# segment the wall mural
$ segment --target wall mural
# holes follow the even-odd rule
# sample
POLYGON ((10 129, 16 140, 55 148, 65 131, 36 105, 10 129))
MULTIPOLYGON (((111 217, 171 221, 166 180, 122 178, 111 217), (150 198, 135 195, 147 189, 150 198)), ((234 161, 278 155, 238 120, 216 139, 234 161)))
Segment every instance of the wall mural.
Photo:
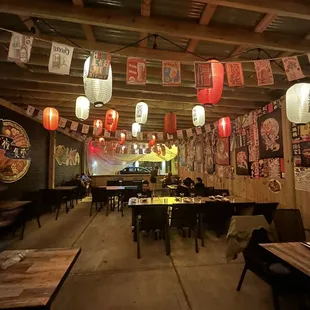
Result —
POLYGON ((216 163, 220 165, 228 165, 230 164, 229 155, 229 139, 227 138, 218 138, 216 146, 216 163))
POLYGON ((243 146, 245 147, 236 148, 235 152, 236 160, 236 174, 239 175, 248 175, 250 174, 249 163, 249 155, 248 148, 247 146, 243 146))
POLYGON ((63 145, 58 145, 56 148, 55 154, 55 158, 58 165, 75 166, 79 165, 80 163, 80 156, 77 150, 75 149, 69 148, 63 145))
POLYGON ((29 138, 25 130, 17 123, 13 121, 4 119, 0 119, 0 181, 7 183, 12 183, 17 181, 21 179, 27 172, 29 168, 31 163, 30 154, 30 147, 31 147, 29 138))

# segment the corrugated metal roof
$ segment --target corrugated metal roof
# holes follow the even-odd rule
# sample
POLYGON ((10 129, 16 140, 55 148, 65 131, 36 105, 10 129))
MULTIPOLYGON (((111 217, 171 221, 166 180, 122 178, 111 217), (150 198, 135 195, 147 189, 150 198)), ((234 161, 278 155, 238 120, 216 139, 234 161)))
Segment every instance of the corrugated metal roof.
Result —
POLYGON ((84 0, 84 4, 85 6, 98 7, 105 8, 103 7, 110 8, 114 8, 120 11, 126 11, 126 13, 131 13, 140 14, 141 10, 141 3, 140 1, 132 0, 84 0))
POLYGON ((140 34, 137 32, 130 31, 113 28, 94 26, 92 27, 96 40, 108 43, 116 44, 121 45, 127 45, 135 42, 140 40, 140 34))
POLYGON ((263 18, 264 14, 245 10, 232 8, 228 7, 218 6, 210 22, 210 25, 232 25, 236 26, 250 29, 254 29, 258 22, 263 18))
POLYGON ((226 44, 222 43, 208 42, 204 41, 200 41, 195 51, 195 53, 201 55, 214 56, 218 58, 224 57, 228 57, 231 53, 237 47, 234 45, 226 44))
POLYGON ((272 32, 297 35, 301 37, 303 37, 309 33, 310 33, 310 21, 306 20, 292 18, 286 17, 278 16, 269 26, 265 31, 266 32, 272 32))
POLYGON ((4 13, 0 13, 0 27, 5 28, 12 30, 21 32, 25 32, 28 31, 27 27, 26 27, 21 19, 16 15, 8 14, 4 13))
MULTIPOLYGON (((184 49, 186 49, 188 44, 189 39, 184 39, 177 37, 171 37, 166 35, 162 35, 163 38, 159 37, 156 38, 157 48, 157 49, 162 50, 167 50, 171 51, 182 52, 182 49, 181 50, 178 46, 182 47, 184 49)), ((152 37, 148 39, 148 46, 149 48, 153 48, 153 43, 154 45, 155 39, 152 37)))
POLYGON ((85 37, 83 29, 81 25, 76 23, 68 22, 57 20, 43 19, 39 19, 36 25, 40 30, 42 33, 50 35, 59 35, 59 33, 68 37, 80 39, 85 39, 85 37), (55 31, 49 26, 52 26, 57 31, 55 31))
POLYGON ((177 18, 182 19, 193 19, 198 21, 205 4, 197 1, 181 0, 153 0, 151 8, 151 16, 165 16, 177 18))

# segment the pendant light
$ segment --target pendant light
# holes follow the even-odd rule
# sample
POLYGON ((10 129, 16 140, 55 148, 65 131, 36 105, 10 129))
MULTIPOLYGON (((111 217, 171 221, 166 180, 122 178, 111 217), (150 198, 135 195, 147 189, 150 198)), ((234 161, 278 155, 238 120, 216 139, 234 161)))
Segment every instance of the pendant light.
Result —
POLYGON ((201 105, 196 105, 192 110, 192 118, 194 126, 199 127, 203 126, 205 123, 205 108, 201 105))
POLYGON ((132 135, 133 137, 137 137, 138 133, 141 132, 141 125, 138 123, 133 123, 132 126, 132 135))
POLYGON ((125 133, 121 133, 120 136, 119 144, 122 145, 124 145, 126 141, 126 137, 125 133))
POLYGON ((119 113, 116 111, 112 109, 110 109, 106 112, 105 119, 105 129, 109 131, 110 132, 115 132, 117 128, 119 117, 119 113))
POLYGON ((149 146, 152 147, 156 144, 156 139, 155 135, 152 135, 152 137, 150 141, 149 142, 149 146))
POLYGON ((137 123, 144 124, 147 122, 148 112, 148 105, 144 102, 141 102, 137 103, 135 111, 135 120, 137 123))
POLYGON ((59 114, 56 108, 48 107, 44 109, 43 114, 43 118, 42 120, 44 128, 48 130, 53 131, 57 129, 58 128, 59 120, 59 114))
POLYGON ((170 112, 166 114, 164 120, 164 131, 169 134, 171 135, 176 133, 177 127, 177 123, 176 114, 172 112, 170 112))
POLYGON ((89 116, 89 112, 90 104, 89 100, 86 97, 82 96, 78 96, 76 100, 76 106, 75 113, 77 118, 82 121, 86 120, 89 116))
POLYGON ((96 136, 100 136, 98 135, 102 134, 103 128, 103 123, 100 119, 96 119, 95 121, 94 119, 93 128, 93 134, 96 136))
POLYGON ((112 96, 112 68, 110 64, 108 76, 107 80, 100 79, 88 78, 88 75, 90 63, 90 57, 88 57, 85 62, 84 65, 83 79, 85 95, 94 106, 98 108, 103 107, 103 105, 107 103, 111 100, 112 96))
POLYGON ((289 121, 297 124, 305 124, 310 122, 310 84, 306 83, 299 83, 292 86, 287 90, 286 95, 286 109, 287 117, 289 121))
POLYGON ((231 121, 229 117, 222 117, 218 122, 218 133, 221 138, 225 138, 230 137, 231 133, 231 121))

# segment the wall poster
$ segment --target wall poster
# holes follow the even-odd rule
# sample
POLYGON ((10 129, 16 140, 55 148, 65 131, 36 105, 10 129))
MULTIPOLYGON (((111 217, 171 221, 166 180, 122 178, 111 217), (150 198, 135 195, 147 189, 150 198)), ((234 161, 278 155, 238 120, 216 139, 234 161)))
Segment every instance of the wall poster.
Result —
POLYGON ((240 147, 235 149, 236 159, 236 174, 239 175, 250 175, 249 162, 249 156, 248 147, 246 146, 242 147, 240 147))
POLYGON ((19 180, 26 174, 29 169, 31 163, 30 154, 30 147, 31 147, 29 138, 25 130, 17 123, 13 121, 4 119, 5 120, 0 120, 0 181, 7 183, 11 183, 15 182, 19 180))
POLYGON ((216 148, 216 164, 221 165, 228 165, 230 164, 229 157, 229 138, 218 138, 216 148))
POLYGON ((55 155, 55 159, 58 165, 75 166, 80 164, 80 156, 77 150, 75 149, 69 148, 63 145, 58 145, 56 148, 55 155))

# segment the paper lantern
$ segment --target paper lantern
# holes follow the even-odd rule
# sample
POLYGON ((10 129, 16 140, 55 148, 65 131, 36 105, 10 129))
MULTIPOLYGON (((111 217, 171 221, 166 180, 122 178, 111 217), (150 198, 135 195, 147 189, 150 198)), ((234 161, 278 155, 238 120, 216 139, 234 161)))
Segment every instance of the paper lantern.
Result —
POLYGON ((125 133, 121 133, 120 136, 119 144, 122 145, 126 142, 126 137, 125 133))
POLYGON ((104 137, 100 137, 99 139, 99 143, 102 144, 103 144, 105 140, 104 137))
POLYGON ((119 113, 116 111, 112 109, 111 109, 107 111, 105 117, 105 129, 109 131, 110 132, 115 132, 117 128, 119 117, 119 113))
POLYGON ((310 94, 310 84, 306 83, 299 83, 292 86, 287 90, 286 95, 286 109, 287 117, 289 121, 297 124, 304 124, 310 122, 310 94))
POLYGON ((98 79, 90 78, 87 77, 88 75, 90 63, 90 57, 88 57, 85 62, 84 65, 83 79, 85 95, 94 106, 99 108, 110 101, 112 96, 112 68, 110 64, 109 71, 109 72, 107 80, 98 79))
POLYGON ((101 120, 97 119, 95 120, 94 121, 93 125, 94 129, 94 132, 93 130, 94 135, 98 136, 102 133, 103 129, 103 122, 101 120))
POLYGON ((132 126, 132 135, 133 137, 137 137, 138 133, 141 132, 141 125, 138 123, 133 123, 132 126))
POLYGON ((169 134, 175 134, 177 129, 177 125, 176 114, 172 112, 165 114, 164 123, 164 131, 169 134))
POLYGON ((43 114, 43 125, 45 129, 52 131, 56 130, 58 128, 59 120, 59 114, 57 110, 54 108, 48 107, 44 109, 43 114))
POLYGON ((83 96, 79 96, 76 100, 76 106, 75 113, 77 118, 82 121, 86 120, 89 116, 89 112, 90 104, 89 100, 85 97, 83 96))
POLYGON ((198 101, 202 104, 209 104, 213 105, 218 103, 222 96, 223 87, 224 79, 224 68, 222 64, 216 60, 210 60, 211 65, 212 79, 213 80, 212 87, 199 90, 197 92, 198 101))
POLYGON ((156 139, 155 135, 152 135, 152 137, 150 141, 149 142, 149 146, 152 147, 156 144, 156 139))
POLYGON ((225 138, 230 136, 231 134, 231 122, 229 117, 223 117, 225 118, 221 118, 218 122, 218 133, 220 137, 225 138))
POLYGON ((135 120, 137 123, 144 124, 147 122, 148 112, 148 105, 144 102, 140 102, 136 105, 135 116, 135 120))
POLYGON ((194 126, 199 127, 203 126, 205 123, 205 109, 204 107, 200 105, 196 105, 192 110, 192 118, 194 126))

